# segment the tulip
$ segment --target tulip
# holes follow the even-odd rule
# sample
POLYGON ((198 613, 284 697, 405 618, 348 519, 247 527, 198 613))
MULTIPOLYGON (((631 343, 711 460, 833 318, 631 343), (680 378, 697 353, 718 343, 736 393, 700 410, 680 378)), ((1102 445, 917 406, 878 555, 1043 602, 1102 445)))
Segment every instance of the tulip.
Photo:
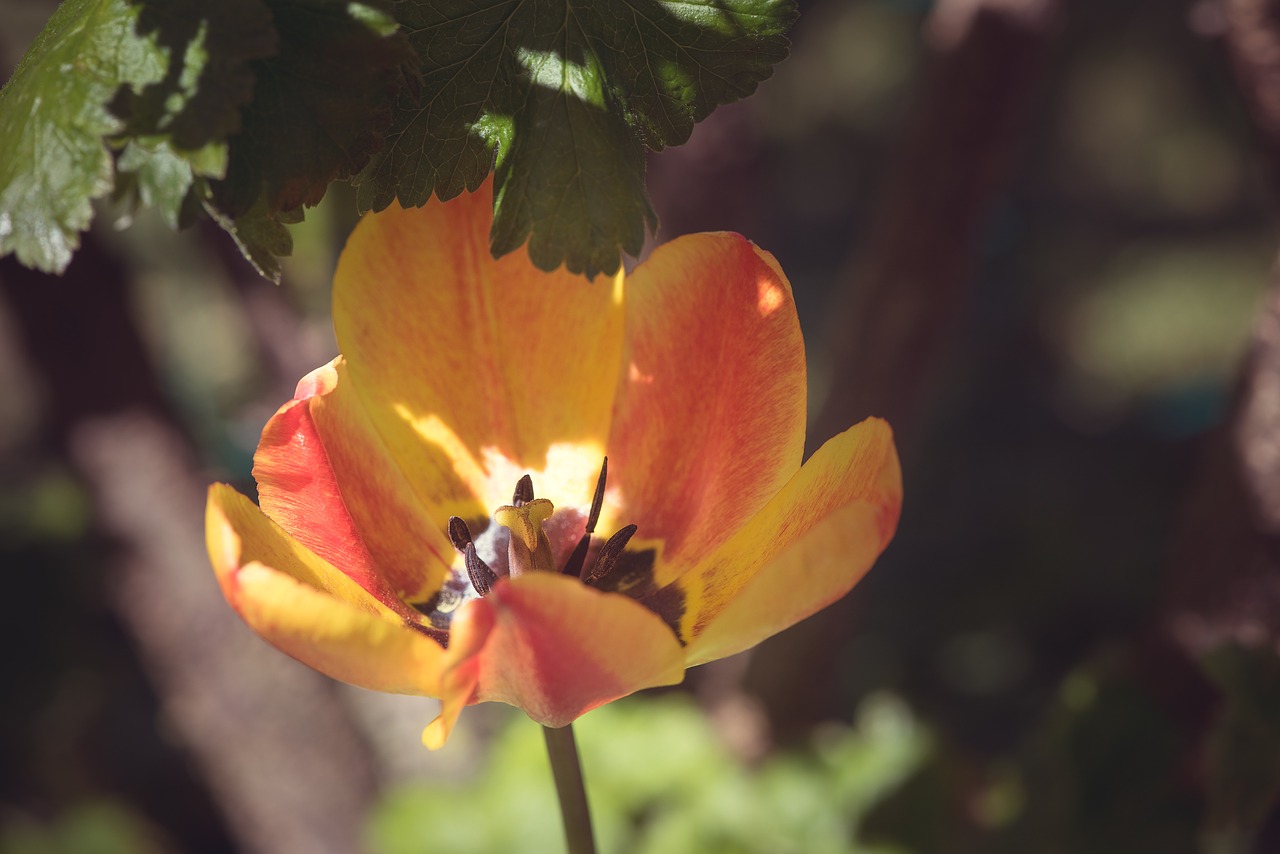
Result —
POLYGON ((632 272, 589 282, 563 271, 541 272, 521 249, 496 260, 490 256, 491 189, 446 202, 367 215, 342 252, 335 276, 333 314, 341 356, 300 380, 295 395, 267 423, 254 459, 259 506, 224 483, 210 487, 206 539, 225 598, 250 626, 279 650, 335 678, 370 689, 438 697, 442 710, 422 736, 432 749, 443 744, 464 705, 487 701, 509 702, 546 727, 562 727, 593 708, 645 688, 679 683, 687 668, 747 649, 839 599, 865 574, 893 536, 901 505, 901 474, 890 428, 871 418, 828 441, 803 464, 807 366, 791 288, 775 258, 735 233, 693 234, 662 245, 632 272))

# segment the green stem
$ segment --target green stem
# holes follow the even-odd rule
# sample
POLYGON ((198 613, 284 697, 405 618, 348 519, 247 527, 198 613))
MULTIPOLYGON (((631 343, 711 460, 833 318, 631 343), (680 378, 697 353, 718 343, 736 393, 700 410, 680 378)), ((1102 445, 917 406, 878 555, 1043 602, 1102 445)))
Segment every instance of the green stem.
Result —
POLYGON ((560 728, 543 727, 550 762, 560 803, 569 854, 592 854, 596 851, 581 765, 571 725, 560 728))

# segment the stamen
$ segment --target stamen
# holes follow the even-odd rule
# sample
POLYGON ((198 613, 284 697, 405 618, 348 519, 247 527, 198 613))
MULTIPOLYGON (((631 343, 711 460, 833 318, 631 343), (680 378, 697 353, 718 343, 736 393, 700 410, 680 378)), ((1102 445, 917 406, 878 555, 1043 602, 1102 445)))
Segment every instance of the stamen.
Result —
POLYGON ((578 542, 563 568, 562 573, 576 577, 580 576, 591 541, 591 536, 589 533, 583 535, 578 542))
POLYGON ((472 584, 477 594, 483 597, 487 595, 498 577, 490 568, 477 554, 473 543, 469 542, 465 545, 464 560, 472 584))
POLYGON ((534 493, 531 476, 525 473, 518 481, 513 494, 512 503, 516 508, 520 507, 534 499, 534 493))
POLYGON ((602 465, 593 497, 592 503, 587 522, 586 530, 587 534, 593 533, 598 522, 602 506, 607 476, 607 455, 603 459, 602 465))
POLYGON ((563 570, 563 574, 580 577, 590 545, 592 535, 598 522, 603 500, 607 476, 607 455, 603 460, 586 524, 585 531, 567 561, 563 570))
POLYGON ((451 516, 448 522, 448 535, 455 549, 461 553, 464 553, 467 546, 472 544, 473 540, 466 522, 459 517, 455 516, 451 516))
POLYGON ((590 572, 583 580, 585 584, 594 585, 608 575, 616 565, 627 544, 638 529, 636 525, 632 524, 626 526, 615 533, 602 547, 590 572))

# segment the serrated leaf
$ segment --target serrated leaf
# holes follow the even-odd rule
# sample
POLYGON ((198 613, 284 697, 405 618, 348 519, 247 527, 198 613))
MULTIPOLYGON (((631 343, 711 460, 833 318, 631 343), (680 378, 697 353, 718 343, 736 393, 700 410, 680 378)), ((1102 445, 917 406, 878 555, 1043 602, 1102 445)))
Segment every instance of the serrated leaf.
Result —
POLYGON ((252 63, 257 82, 250 105, 242 112, 242 129, 230 139, 230 159, 225 180, 212 183, 215 204, 227 217, 238 218, 263 203, 268 215, 318 203, 333 180, 352 176, 365 166, 373 152, 380 147, 392 117, 393 104, 416 67, 416 57, 404 36, 395 30, 393 20, 373 3, 356 3, 345 0, 267 0, 279 38, 279 55, 252 63))
POLYGON ((278 285, 281 277, 280 258, 287 257, 292 253, 293 241, 285 223, 302 221, 301 209, 282 212, 272 212, 267 209, 267 200, 263 196, 251 209, 237 217, 230 217, 221 211, 206 198, 204 205, 206 212, 225 230, 230 234, 243 255, 260 275, 278 285))
POLYGON ((196 0, 130 0, 140 8, 136 31, 154 39, 170 59, 163 77, 141 90, 122 89, 111 104, 111 111, 126 121, 124 135, 129 138, 116 162, 116 188, 113 197, 156 208, 173 228, 185 227, 200 209, 200 201, 191 191, 196 177, 223 179, 228 160, 227 136, 241 128, 240 110, 252 99, 255 78, 251 62, 277 53, 278 41, 269 11, 261 0, 225 0, 214 5, 196 0))
POLYGON ((278 39, 270 12, 262 0, 220 0, 216 4, 197 0, 131 0, 141 7, 136 26, 139 33, 154 38, 170 58, 165 75, 139 93, 123 93, 112 109, 127 120, 130 133, 143 136, 166 135, 175 152, 195 152, 222 141, 241 128, 240 110, 253 98, 255 79, 252 62, 278 53, 278 39))
POLYGON ((797 14, 790 0, 620 0, 608 3, 557 0, 401 0, 396 13, 422 59, 423 95, 419 102, 403 98, 387 144, 358 179, 360 207, 380 210, 397 198, 405 206, 421 205, 434 193, 444 200, 479 186, 496 162, 495 217, 490 245, 498 255, 528 240, 535 263, 548 270, 564 262, 570 270, 590 275, 617 270, 621 252, 637 254, 655 218, 643 189, 644 151, 685 142, 694 125, 718 105, 747 96, 787 53, 785 33, 797 14))
POLYGON ((116 164, 118 174, 114 193, 115 198, 130 198, 134 204, 157 208, 170 227, 177 229, 184 198, 192 186, 193 178, 191 165, 162 138, 132 139, 120 154, 116 164))
POLYGON ((49 272, 62 272, 93 216, 91 201, 108 193, 113 185, 112 156, 103 138, 120 130, 123 123, 106 108, 121 85, 139 89, 162 78, 166 67, 165 56, 153 41, 137 37, 133 26, 138 10, 123 0, 69 0, 57 10, 0 94, 0 256, 14 251, 21 263, 49 272))
POLYGON ((382 141, 392 117, 392 106, 402 88, 416 81, 416 55, 378 0, 362 3, 339 0, 267 0, 278 37, 278 54, 249 64, 256 82, 250 102, 240 115, 240 129, 229 139, 229 158, 224 179, 209 182, 205 208, 229 231, 246 258, 268 279, 279 281, 279 258, 291 253, 292 241, 285 224, 303 220, 302 206, 318 204, 332 180, 350 177, 363 168, 382 141))

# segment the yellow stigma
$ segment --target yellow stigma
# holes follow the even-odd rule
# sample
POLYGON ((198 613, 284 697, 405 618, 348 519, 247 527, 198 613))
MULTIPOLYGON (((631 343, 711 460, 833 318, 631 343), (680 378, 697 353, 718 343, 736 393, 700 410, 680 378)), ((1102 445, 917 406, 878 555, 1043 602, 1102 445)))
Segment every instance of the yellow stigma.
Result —
POLYGON ((531 552, 537 548, 542 523, 552 516, 555 507, 550 500, 543 498, 532 500, 518 507, 507 505, 497 508, 493 515, 495 522, 511 530, 513 536, 518 536, 531 552))
POLYGON ((497 508, 493 515, 494 521, 512 531, 509 546, 509 571, 512 576, 517 576, 528 570, 552 570, 550 544, 542 530, 542 523, 552 516, 554 505, 547 499, 532 499, 519 506, 508 505, 497 508))

